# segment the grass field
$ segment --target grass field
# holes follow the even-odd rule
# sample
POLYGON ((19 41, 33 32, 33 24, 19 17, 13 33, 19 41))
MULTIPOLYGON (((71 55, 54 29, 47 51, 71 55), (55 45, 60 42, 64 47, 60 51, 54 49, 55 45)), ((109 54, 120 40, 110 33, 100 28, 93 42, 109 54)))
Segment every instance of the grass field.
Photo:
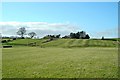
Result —
POLYGON ((78 47, 76 48, 81 47, 117 47, 118 45, 117 41, 111 40, 99 40, 85 39, 59 39, 44 43, 42 42, 44 42, 48 39, 19 39, 6 43, 2 44, 5 45, 11 45, 16 47, 17 46, 28 46, 29 43, 33 43, 36 42, 36 46, 41 47, 57 47, 62 48, 60 47, 65 48, 73 48, 78 47))
MULTIPOLYGON (((91 47, 73 48, 60 48, 50 47, 45 48, 33 47, 12 47, 14 48, 10 48, 4 49, 3 47, 3 52, 2 56, 3 60, 3 78, 117 78, 118 72, 118 57, 117 53, 118 51, 116 47, 91 47)), ((80 42, 82 43, 77 45, 80 45, 78 46, 84 45, 89 42, 87 41, 88 40, 81 42, 82 41, 80 40, 73 40, 67 41, 63 40, 64 44, 60 44, 62 43, 62 40, 59 42, 52 45, 54 46, 58 45, 63 46, 70 44, 70 46, 76 46, 77 43, 80 42)), ((51 46, 52 41, 51 43, 47 44, 42 44, 45 46, 51 46)), ((92 42, 89 41, 91 44, 92 42)))

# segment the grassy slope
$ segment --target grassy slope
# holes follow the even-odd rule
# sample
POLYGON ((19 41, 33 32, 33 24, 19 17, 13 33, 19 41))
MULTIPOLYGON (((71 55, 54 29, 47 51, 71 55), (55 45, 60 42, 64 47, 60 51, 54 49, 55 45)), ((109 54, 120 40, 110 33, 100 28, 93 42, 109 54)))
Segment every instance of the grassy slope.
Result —
POLYGON ((17 46, 28 46, 28 44, 36 42, 37 44, 38 45, 42 43, 42 42, 46 40, 44 39, 45 40, 41 39, 16 39, 18 40, 11 41, 7 43, 3 43, 2 45, 11 45, 16 47, 17 46))
POLYGON ((46 47, 117 47, 117 43, 118 45, 117 41, 107 40, 95 40, 89 39, 91 40, 83 39, 59 39, 51 41, 46 43, 41 43, 43 42, 47 40, 48 39, 19 39, 17 40, 3 44, 4 45, 19 45, 26 46, 30 43, 36 42, 37 44, 37 46, 46 47))
MULTIPOLYGON (((118 60, 117 59, 117 48, 76 48, 70 48, 66 49, 62 48, 47 48, 29 47, 23 47, 25 48, 19 47, 21 48, 13 48, 3 49, 3 78, 41 78, 39 77, 46 78, 71 78, 69 77, 76 78, 113 78, 117 77, 118 68, 117 67, 118 60)), ((73 42, 72 40, 68 41, 66 39, 66 43, 63 45, 68 45, 68 44, 73 42)), ((75 43, 79 42, 79 40, 76 40, 74 44, 71 44, 71 46, 76 45, 75 43)))
POLYGON ((2 44, 4 45, 8 45, 19 46, 21 47, 16 47, 9 49, 3 49, 3 77, 6 78, 14 77, 15 78, 31 78, 46 77, 44 78, 51 77, 55 77, 56 78, 61 77, 59 78, 69 77, 92 78, 96 78, 101 77, 99 78, 117 77, 117 47, 117 42, 112 40, 94 40, 72 39, 60 39, 45 43, 41 43, 47 40, 45 39, 19 39, 8 43, 2 44), (28 45, 28 43, 34 43, 32 42, 36 42, 38 47, 24 47, 28 45), (45 48, 38 48, 40 47, 47 47, 45 48), (77 48, 70 48, 72 47, 79 47, 77 48), (53 48, 48 48, 48 47, 52 47, 53 48), (69 49, 64 49, 64 48, 68 48, 69 49), (88 48, 84 48, 86 47, 90 47, 88 48), (90 48, 91 47, 95 47, 94 48, 90 48), (102 48, 97 48, 100 47, 102 48), (112 48, 107 48, 110 47, 112 48))

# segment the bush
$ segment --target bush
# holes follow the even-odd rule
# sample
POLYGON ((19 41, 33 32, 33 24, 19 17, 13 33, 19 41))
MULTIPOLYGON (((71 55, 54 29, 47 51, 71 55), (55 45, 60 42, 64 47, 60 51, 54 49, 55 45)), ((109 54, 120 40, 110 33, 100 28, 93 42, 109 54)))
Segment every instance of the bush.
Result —
POLYGON ((16 40, 16 38, 13 38, 13 40, 16 40))
POLYGON ((6 43, 7 41, 6 40, 2 40, 2 43, 6 43))
POLYGON ((104 40, 104 38, 103 36, 101 40, 104 40))
POLYGON ((8 42, 12 41, 10 40, 10 39, 6 41, 8 42))

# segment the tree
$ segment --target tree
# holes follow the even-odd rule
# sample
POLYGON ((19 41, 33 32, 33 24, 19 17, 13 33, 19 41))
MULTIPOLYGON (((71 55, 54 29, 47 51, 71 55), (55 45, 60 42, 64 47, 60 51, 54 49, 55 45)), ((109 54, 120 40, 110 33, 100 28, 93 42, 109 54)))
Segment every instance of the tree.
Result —
POLYGON ((104 36, 102 36, 102 40, 104 40, 104 36))
POLYGON ((83 39, 85 39, 86 35, 86 32, 85 31, 81 31, 81 32, 74 33, 70 33, 70 38, 83 39))
POLYGON ((49 39, 60 38, 60 34, 56 35, 49 35, 42 37, 45 39, 49 39))
POLYGON ((77 32, 75 35, 76 38, 79 39, 81 35, 80 36, 80 32, 77 32))
POLYGON ((86 33, 85 39, 89 39, 91 37, 87 34, 86 33))
POLYGON ((21 36, 22 39, 24 39, 24 35, 26 34, 26 30, 25 27, 21 27, 21 29, 20 27, 17 33, 17 34, 21 36))
POLYGON ((72 38, 68 35, 66 35, 61 38, 66 38, 64 39, 68 38, 72 38))
POLYGON ((55 38, 60 38, 60 34, 59 34, 55 36, 57 37, 55 38))
POLYGON ((37 35, 36 34, 35 32, 31 32, 27 34, 32 38, 37 35))
POLYGON ((76 38, 76 34, 74 33, 70 33, 70 38, 76 38))
POLYGON ((80 34, 80 38, 83 39, 85 38, 86 34, 86 32, 84 31, 82 31, 78 34, 80 34))

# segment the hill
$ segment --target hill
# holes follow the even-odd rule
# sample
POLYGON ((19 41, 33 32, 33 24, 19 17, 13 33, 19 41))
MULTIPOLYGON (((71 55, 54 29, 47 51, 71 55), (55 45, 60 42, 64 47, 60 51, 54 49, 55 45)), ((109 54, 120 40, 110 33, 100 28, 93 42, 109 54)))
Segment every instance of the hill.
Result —
POLYGON ((117 47, 118 41, 111 39, 102 40, 96 39, 52 39, 54 40, 48 39, 19 39, 15 40, 11 40, 6 42, 8 43, 3 43, 3 45, 11 45, 14 47, 10 49, 3 48, 2 51, 3 54, 2 54, 3 70, 2 69, 3 74, 3 78, 67 78, 93 78, 118 78, 118 49, 117 47))
POLYGON ((50 41, 49 39, 16 39, 18 40, 14 40, 6 43, 3 43, 3 45, 7 45, 18 46, 31 46, 46 47, 61 47, 65 48, 80 47, 117 47, 119 42, 119 41, 116 40, 118 39, 108 39, 104 40, 96 39, 55 39, 50 41))

